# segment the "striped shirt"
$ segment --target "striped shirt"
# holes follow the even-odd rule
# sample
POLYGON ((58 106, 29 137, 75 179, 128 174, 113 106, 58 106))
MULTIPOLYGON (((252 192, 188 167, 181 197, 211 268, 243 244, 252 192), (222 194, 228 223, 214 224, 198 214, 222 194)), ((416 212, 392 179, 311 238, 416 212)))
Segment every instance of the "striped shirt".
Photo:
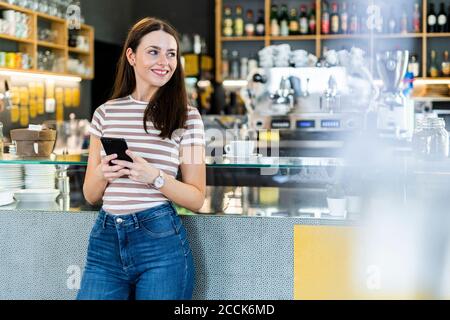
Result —
MULTIPOLYGON (((130 150, 166 174, 176 178, 180 163, 180 146, 205 146, 205 140, 204 127, 201 116, 197 109, 193 107, 188 107, 188 118, 184 128, 175 131, 171 138, 162 139, 159 135, 160 131, 155 129, 152 122, 147 122, 147 134, 144 128, 143 121, 144 113, 148 103, 135 100, 130 96, 109 101, 97 108, 93 116, 89 132, 96 137, 121 138, 125 139, 130 150)), ((113 214, 130 214, 160 205, 168 200, 160 191, 146 184, 134 181, 124 176, 108 184, 103 196, 103 209, 107 212, 113 214)), ((106 154, 102 147, 101 154, 102 158, 106 154)))

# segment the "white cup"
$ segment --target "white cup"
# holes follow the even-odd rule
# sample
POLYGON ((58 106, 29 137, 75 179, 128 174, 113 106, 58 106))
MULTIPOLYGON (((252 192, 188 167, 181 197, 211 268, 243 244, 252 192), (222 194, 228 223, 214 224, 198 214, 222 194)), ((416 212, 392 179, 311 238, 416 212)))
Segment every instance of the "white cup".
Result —
POLYGON ((255 145, 256 147, 255 141, 247 140, 244 141, 241 140, 237 141, 233 141, 226 145, 225 147, 225 151, 228 155, 232 156, 243 157, 247 157, 253 155, 254 153, 255 145))
POLYGON ((329 210, 329 214, 332 216, 337 217, 344 217, 345 219, 347 212, 347 200, 346 198, 338 199, 331 198, 327 198, 327 202, 329 210))

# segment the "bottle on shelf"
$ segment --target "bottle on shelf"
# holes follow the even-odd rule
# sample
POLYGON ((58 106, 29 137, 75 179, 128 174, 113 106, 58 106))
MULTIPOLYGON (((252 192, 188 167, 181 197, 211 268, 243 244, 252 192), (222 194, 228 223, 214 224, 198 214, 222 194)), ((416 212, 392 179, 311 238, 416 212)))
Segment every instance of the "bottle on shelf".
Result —
POLYGON ((240 79, 247 79, 248 73, 248 58, 246 57, 242 57, 240 61, 240 79))
POLYGON ((350 14, 349 23, 349 33, 351 34, 355 34, 359 32, 359 20, 355 3, 352 3, 351 16, 350 14))
POLYGON ((377 22, 375 26, 376 32, 379 33, 383 33, 384 30, 385 32, 385 27, 388 28, 388 19, 385 19, 383 15, 383 10, 381 10, 381 14, 378 21, 377 22))
POLYGON ((281 7, 280 18, 279 24, 280 26, 280 35, 283 36, 288 36, 289 34, 289 18, 288 9, 287 5, 283 4, 281 7))
POLYGON ((348 21, 349 21, 347 9, 347 2, 344 1, 342 4, 342 9, 340 15, 340 32, 344 34, 350 33, 349 32, 349 28, 348 21))
POLYGON ((298 35, 300 32, 299 22, 297 14, 297 10, 294 8, 293 7, 290 11, 289 30, 289 35, 298 35))
POLYGON ((254 36, 255 34, 255 27, 253 10, 249 9, 246 13, 245 31, 245 35, 248 36, 254 36))
POLYGON ((309 21, 307 15, 307 10, 306 5, 301 5, 300 10, 300 15, 299 19, 300 27, 300 33, 301 35, 305 35, 308 34, 309 28, 309 21))
POLYGON ((223 49, 222 52, 222 78, 224 79, 228 79, 230 75, 230 66, 229 62, 228 51, 227 49, 223 49))
POLYGON ((434 3, 430 3, 430 7, 427 18, 427 31, 430 33, 436 32, 437 17, 435 13, 434 7, 434 3))
POLYGON ((408 72, 411 72, 416 79, 419 75, 420 73, 420 67, 418 59, 416 54, 412 54, 409 61, 408 66, 408 72))
POLYGON ((239 79, 240 75, 240 65, 239 52, 235 50, 231 52, 230 67, 230 78, 235 79, 239 79))
POLYGON ((412 29, 414 33, 420 33, 421 31, 420 24, 421 26, 420 17, 419 4, 417 3, 414 4, 414 9, 412 21, 412 29))
POLYGON ((443 56, 443 60, 441 64, 441 72, 443 77, 450 77, 450 66, 449 55, 449 51, 447 50, 445 50, 443 56))
POLYGON ((444 2, 441 2, 440 4, 440 8, 439 12, 437 16, 437 32, 441 32, 442 33, 447 31, 447 16, 445 12, 445 7, 444 2))
POLYGON ((330 32, 331 30, 331 34, 339 34, 340 32, 340 18, 338 12, 338 6, 337 2, 333 2, 332 5, 332 12, 330 16, 331 25, 330 32))
POLYGON ((242 8, 239 4, 238 6, 237 4, 235 12, 234 27, 234 35, 238 37, 240 37, 244 35, 244 22, 243 17, 242 8))
POLYGON ((391 6, 390 9, 390 14, 387 25, 387 33, 396 33, 397 31, 397 24, 396 17, 395 15, 393 6, 391 6))
POLYGON ((329 11, 328 4, 325 0, 322 7, 323 9, 321 17, 321 32, 326 35, 330 33, 330 15, 329 11))
POLYGON ((273 36, 279 36, 280 34, 280 27, 278 21, 278 6, 276 5, 272 5, 271 7, 270 26, 270 34, 273 36))
POLYGON ((229 37, 233 36, 233 24, 231 7, 225 5, 224 10, 223 26, 223 30, 222 32, 224 37, 229 37))
POLYGON ((446 32, 450 32, 450 5, 449 5, 447 13, 447 25, 446 32))
POLYGON ((79 35, 78 30, 74 29, 70 29, 69 32, 68 45, 73 48, 77 47, 77 43, 78 33, 79 35))
POLYGON ((259 11, 258 9, 258 17, 256 25, 255 32, 257 36, 263 36, 265 33, 265 25, 264 14, 264 10, 260 9, 259 11))
POLYGON ((434 78, 439 76, 439 70, 436 61, 436 51, 434 50, 431 51, 431 56, 429 72, 430 77, 434 78))
POLYGON ((407 34, 409 30, 408 29, 408 17, 405 8, 403 8, 402 13, 402 15, 400 21, 400 33, 407 34))
POLYGON ((308 16, 308 23, 309 33, 312 34, 316 34, 316 4, 317 3, 313 2, 310 12, 308 16))

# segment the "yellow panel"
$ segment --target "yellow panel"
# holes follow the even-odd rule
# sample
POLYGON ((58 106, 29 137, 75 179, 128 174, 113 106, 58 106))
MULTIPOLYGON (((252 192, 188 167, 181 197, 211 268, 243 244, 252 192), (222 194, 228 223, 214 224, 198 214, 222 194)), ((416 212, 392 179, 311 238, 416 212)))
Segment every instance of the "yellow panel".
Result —
POLYGON ((184 54, 185 62, 185 76, 197 76, 199 73, 199 59, 197 55, 193 54, 186 54, 185 56, 184 54))
POLYGON ((294 299, 350 299, 355 298, 355 293, 352 288, 351 283, 351 244, 354 237, 354 227, 312 226, 295 226, 294 233, 294 299))
POLYGON ((294 298, 298 300, 321 299, 427 299, 431 297, 421 292, 419 288, 413 289, 409 288, 384 288, 374 289, 369 288, 368 283, 373 280, 374 272, 370 271, 370 267, 356 261, 357 250, 364 250, 357 235, 362 229, 355 227, 321 226, 307 226, 299 225, 294 227, 294 298))

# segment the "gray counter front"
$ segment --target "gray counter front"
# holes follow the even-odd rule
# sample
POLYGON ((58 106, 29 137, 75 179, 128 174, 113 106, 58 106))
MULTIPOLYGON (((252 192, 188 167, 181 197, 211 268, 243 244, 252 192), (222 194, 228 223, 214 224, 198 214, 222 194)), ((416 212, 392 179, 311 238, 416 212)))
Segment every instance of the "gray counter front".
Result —
MULTIPOLYGON (((349 221, 328 219, 279 218, 195 215, 183 217, 194 256, 196 271, 196 280, 194 299, 294 299, 294 225, 301 224, 348 225, 349 221)), ((54 212, 20 211, 0 211, 0 251, 2 255, 0 262, 0 299, 75 299, 78 290, 85 261, 89 234, 98 212, 54 212)))

